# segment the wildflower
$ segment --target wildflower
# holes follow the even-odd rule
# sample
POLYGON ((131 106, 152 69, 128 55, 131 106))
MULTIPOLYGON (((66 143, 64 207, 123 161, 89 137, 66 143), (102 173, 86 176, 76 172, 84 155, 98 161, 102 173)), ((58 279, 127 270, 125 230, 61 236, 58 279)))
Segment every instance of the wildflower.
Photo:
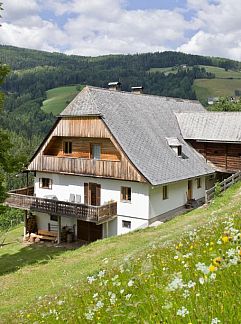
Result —
POLYGON ((209 269, 210 272, 213 272, 217 270, 217 269, 214 265, 210 265, 208 269, 209 269))
POLYGON ((190 280, 187 285, 189 289, 190 288, 192 288, 197 284, 191 280, 190 280))
POLYGON ((129 280, 128 285, 127 283, 128 287, 129 287, 133 286, 134 282, 133 280, 129 280))
POLYGON ((93 312, 89 311, 89 312, 84 314, 86 319, 89 320, 93 320, 94 315, 93 312))
POLYGON ((56 303, 59 305, 65 304, 64 303, 64 301, 62 300, 60 300, 56 303))
POLYGON ((114 293, 112 293, 110 297, 110 302, 112 305, 115 304, 116 300, 116 294, 114 293))
POLYGON ((125 297, 126 300, 129 300, 131 298, 132 294, 127 294, 125 297))
POLYGON ((202 286, 203 285, 205 281, 203 277, 201 277, 199 278, 199 282, 202 286))
POLYGON ((211 324, 217 324, 221 322, 217 317, 215 319, 214 317, 211 321, 211 324))
POLYGON ((190 294, 188 290, 184 290, 183 295, 184 298, 186 298, 190 296, 190 294))
POLYGON ((226 235, 222 237, 222 240, 224 244, 229 242, 230 238, 226 235))
POLYGON ((209 268, 203 263, 200 262, 196 264, 196 269, 204 273, 204 274, 208 274, 209 272, 209 268))
POLYGON ((100 278, 104 276, 105 274, 105 270, 101 270, 98 274, 99 279, 100 278))
POLYGON ((96 292, 93 296, 93 299, 96 299, 97 298, 99 294, 97 293, 96 292))
POLYGON ((97 279, 93 276, 88 276, 87 279, 88 283, 91 284, 97 279))
POLYGON ((220 266, 221 262, 222 262, 222 258, 221 257, 217 257, 213 260, 213 264, 216 266, 220 266))
POLYGON ((123 294, 124 293, 124 289, 121 289, 120 292, 120 294, 123 294))
POLYGON ((174 258, 176 260, 179 258, 178 255, 175 255, 174 258))
POLYGON ((211 273, 210 278, 211 280, 215 280, 216 278, 216 273, 211 273))
POLYGON ((172 291, 176 291, 175 290, 180 288, 180 289, 184 287, 185 286, 183 282, 182 278, 176 277, 171 281, 173 282, 170 282, 168 286, 168 290, 172 291))
POLYGON ((95 308, 98 310, 99 309, 103 307, 104 305, 104 304, 100 299, 96 304, 95 308))
POLYGON ((236 254, 236 250, 234 249, 228 249, 230 250, 226 251, 226 254, 229 256, 227 257, 232 257, 236 254))
POLYGON ((183 317, 184 317, 189 314, 189 312, 183 305, 182 308, 177 311, 177 315, 183 317))

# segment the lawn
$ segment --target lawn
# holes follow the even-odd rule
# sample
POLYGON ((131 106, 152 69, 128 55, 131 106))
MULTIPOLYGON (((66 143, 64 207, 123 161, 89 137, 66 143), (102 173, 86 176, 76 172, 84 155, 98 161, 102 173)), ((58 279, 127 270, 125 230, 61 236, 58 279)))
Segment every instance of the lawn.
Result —
POLYGON ((228 96, 233 96, 234 94, 235 89, 240 90, 241 90, 241 80, 235 79, 199 79, 194 81, 194 89, 196 93, 198 100, 202 102, 205 98, 206 99, 210 96, 223 96, 221 97, 228 96))
MULTIPOLYGON (((141 230, 122 236, 102 240, 72 251, 63 251, 56 247, 46 249, 41 246, 36 246, 27 247, 16 241, 20 234, 20 227, 10 233, 6 243, 13 243, 4 246, 0 251, 0 263, 4 269, 1 279, 0 302, 0 313, 4 322, 14 321, 52 323, 59 322, 82 323, 93 316, 93 323, 117 322, 136 323, 141 316, 148 322, 149 315, 153 315, 151 322, 158 323, 163 319, 157 305, 165 306, 165 316, 170 319, 169 323, 197 323, 191 308, 194 301, 199 304, 192 291, 185 292, 193 297, 181 306, 183 290, 178 290, 173 302, 171 295, 164 290, 163 285, 169 285, 177 274, 183 270, 181 266, 185 260, 184 255, 195 251, 193 260, 203 262, 209 266, 212 259, 216 257, 219 250, 222 246, 217 246, 218 236, 223 235, 225 224, 222 223, 226 217, 236 215, 240 218, 240 201, 241 184, 236 184, 226 192, 224 196, 217 199, 207 207, 203 207, 178 217, 158 227, 141 230), (107 299, 110 312, 106 312, 102 307, 102 303, 107 303, 107 299), (180 314, 191 313, 185 319, 176 314, 180 307, 180 314), (199 234, 194 236, 195 242, 190 243, 190 232, 199 234), (98 313, 93 309, 98 302, 98 313), (22 308, 22 313, 14 313, 22 308), (8 261, 11 254, 12 262, 8 261), (212 246, 206 247, 206 242, 212 246), (23 260, 33 260, 30 263, 23 260)), ((213 296, 215 300, 219 291, 221 300, 230 293, 230 281, 235 291, 229 297, 230 316, 234 316, 238 313, 234 305, 240 296, 235 294, 240 291, 240 267, 236 267, 236 277, 230 267, 228 271, 219 271, 221 277, 214 284, 213 296), (227 282, 224 291, 220 285, 224 277, 227 282)), ((197 312, 202 320, 200 323, 210 323, 204 320, 205 314, 201 309, 206 310, 208 304, 208 318, 224 318, 226 311, 221 314, 217 314, 222 304, 208 299, 208 292, 200 290, 196 293, 203 293, 197 312), (210 308, 212 304, 218 309, 216 313, 210 308)), ((189 271, 183 278, 183 283, 188 280, 190 286, 200 278, 191 275, 195 272, 189 271)), ((203 274, 199 276, 204 278, 205 285, 199 284, 198 288, 202 289, 210 285, 203 274)), ((232 228, 237 228, 240 224, 235 220, 232 228)), ((190 262, 190 270, 194 265, 190 262)), ((228 244, 224 247, 231 248, 228 244)))
MULTIPOLYGON (((50 113, 50 112, 54 114, 55 115, 57 115, 63 111, 66 106, 70 103, 79 92, 79 90, 77 90, 78 85, 72 85, 74 86, 69 86, 59 87, 51 89, 46 92, 47 96, 47 98, 43 103, 42 108, 45 112, 50 113)), ((79 88, 81 89, 84 87, 82 86, 79 88)))
POLYGON ((230 70, 227 71, 223 68, 212 66, 199 65, 201 66, 199 67, 203 67, 205 68, 207 72, 214 73, 217 79, 218 78, 224 78, 229 79, 227 78, 240 79, 241 77, 241 72, 230 70))
POLYGON ((165 73, 166 75, 170 73, 176 74, 178 71, 179 70, 175 67, 166 67, 162 68, 149 68, 151 69, 147 72, 154 73, 158 72, 161 73, 165 73))

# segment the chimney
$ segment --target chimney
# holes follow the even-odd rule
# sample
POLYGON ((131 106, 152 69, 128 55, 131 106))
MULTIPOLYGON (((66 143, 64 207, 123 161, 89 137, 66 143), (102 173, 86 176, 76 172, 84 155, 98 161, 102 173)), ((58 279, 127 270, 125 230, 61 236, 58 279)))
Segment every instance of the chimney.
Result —
POLYGON ((109 82, 108 85, 109 90, 117 91, 121 91, 121 83, 119 82, 109 82))
POLYGON ((133 86, 135 87, 131 87, 131 92, 137 94, 143 94, 143 90, 144 90, 143 86, 133 86))

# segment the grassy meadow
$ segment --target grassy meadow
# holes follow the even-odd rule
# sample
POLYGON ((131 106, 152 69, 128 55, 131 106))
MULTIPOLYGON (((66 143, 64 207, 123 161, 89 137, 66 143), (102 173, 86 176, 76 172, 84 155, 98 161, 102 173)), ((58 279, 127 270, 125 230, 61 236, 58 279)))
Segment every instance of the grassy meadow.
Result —
POLYGON ((202 102, 208 98, 210 96, 218 97, 219 96, 223 97, 226 96, 234 96, 234 92, 236 90, 234 89, 241 90, 241 80, 237 79, 218 79, 214 78, 216 79, 196 79, 194 82, 194 89, 197 96, 198 100, 202 102))
POLYGON ((180 216, 158 227, 141 230, 122 236, 102 240, 72 251, 65 251, 58 247, 24 246, 16 240, 20 233, 21 228, 16 228, 10 235, 6 245, 0 249, 0 264, 2 265, 0 299, 0 310, 2 323, 105 323, 199 323, 238 323, 241 319, 241 310, 239 306, 241 295, 240 238, 241 218, 240 203, 241 183, 235 185, 209 205, 180 216), (28 262, 23 258, 28 249, 28 262), (13 262, 9 262, 11 256, 13 262))
MULTIPOLYGON (((45 112, 49 113, 53 113, 53 115, 57 115, 61 112, 62 112, 65 107, 70 103, 79 92, 79 90, 77 90, 78 85, 75 85, 71 86, 66 86, 54 88, 47 91, 46 90, 47 98, 43 103, 42 108, 45 112)), ((80 90, 83 88, 81 85, 80 90)))

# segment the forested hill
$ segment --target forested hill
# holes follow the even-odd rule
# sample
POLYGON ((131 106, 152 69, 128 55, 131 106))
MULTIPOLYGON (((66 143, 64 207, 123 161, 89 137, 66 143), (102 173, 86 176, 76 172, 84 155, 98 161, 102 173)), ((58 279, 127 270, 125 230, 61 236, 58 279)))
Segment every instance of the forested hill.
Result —
POLYGON ((10 131, 18 148, 24 142, 28 147, 27 154, 30 154, 52 125, 55 118, 52 114, 48 114, 41 109, 43 102, 46 98, 46 91, 53 88, 68 85, 76 85, 78 90, 80 85, 88 84, 105 88, 110 81, 121 81, 123 90, 129 91, 130 87, 142 85, 145 89, 145 93, 185 98, 196 99, 194 81, 198 79, 211 79, 216 76, 203 66, 224 68, 240 72, 241 63, 227 59, 206 57, 175 52, 152 53, 129 55, 112 55, 95 57, 71 56, 59 53, 52 53, 9 46, 0 46, 0 64, 6 64, 10 66, 11 70, 3 85, 3 90, 5 94, 5 110, 0 116, 0 127, 10 131), (173 73, 168 73, 161 69, 173 67, 173 73))

